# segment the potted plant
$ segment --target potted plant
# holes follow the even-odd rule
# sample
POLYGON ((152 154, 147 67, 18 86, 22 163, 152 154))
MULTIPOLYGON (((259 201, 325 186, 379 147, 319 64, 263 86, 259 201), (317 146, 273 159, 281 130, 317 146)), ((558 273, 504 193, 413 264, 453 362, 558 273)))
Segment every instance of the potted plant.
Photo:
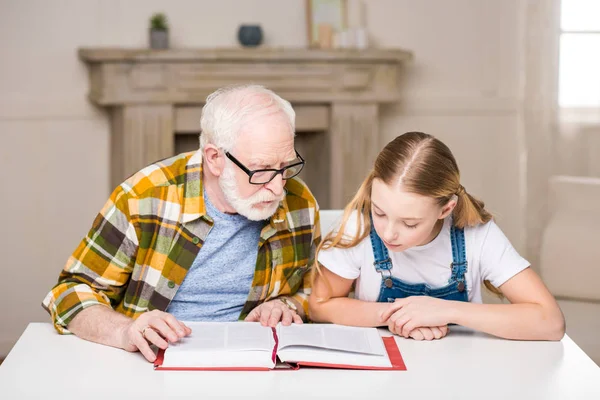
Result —
POLYGON ((169 47, 168 28, 168 22, 165 13, 156 13, 151 17, 150 22, 150 47, 153 49, 166 49, 169 47))

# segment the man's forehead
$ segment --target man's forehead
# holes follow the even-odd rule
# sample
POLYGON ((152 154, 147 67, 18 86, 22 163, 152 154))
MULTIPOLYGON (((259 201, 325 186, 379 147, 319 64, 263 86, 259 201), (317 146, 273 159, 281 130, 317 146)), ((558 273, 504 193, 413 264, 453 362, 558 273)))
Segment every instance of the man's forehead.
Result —
POLYGON ((284 151, 278 151, 270 152, 265 149, 265 151, 255 152, 247 152, 246 157, 250 163, 258 163, 274 164, 280 162, 292 161, 296 158, 296 154, 293 145, 291 148, 284 151))
POLYGON ((253 116, 249 116, 245 118, 239 127, 239 133, 238 140, 252 142, 257 140, 262 141, 277 141, 292 136, 293 138, 293 128, 287 115, 282 112, 273 112, 275 113, 270 113, 253 116))
POLYGON ((294 160, 295 157, 294 142, 294 135, 290 125, 281 115, 277 115, 271 114, 258 118, 247 124, 241 129, 235 145, 235 151, 248 162, 263 163, 270 164, 294 160))

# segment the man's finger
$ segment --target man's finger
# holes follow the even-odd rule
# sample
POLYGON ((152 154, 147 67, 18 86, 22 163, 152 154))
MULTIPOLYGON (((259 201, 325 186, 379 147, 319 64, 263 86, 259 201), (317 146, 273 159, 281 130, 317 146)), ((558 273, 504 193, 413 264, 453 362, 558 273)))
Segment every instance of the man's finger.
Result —
POLYGON ((262 326, 268 326, 268 323, 271 315, 272 309, 272 308, 264 304, 258 307, 261 309, 259 310, 260 314, 260 322, 262 326))
POLYGON ((296 313, 294 312, 292 313, 293 317, 293 322, 297 324, 303 324, 303 321, 301 317, 296 313))
POLYGON ((250 322, 258 322, 260 318, 260 313, 258 310, 258 308, 255 308, 249 313, 245 319, 245 321, 250 322))
POLYGON ((284 311, 279 307, 272 307, 270 316, 268 320, 268 325, 272 327, 275 327, 282 319, 282 318, 284 311))
POLYGON ((164 350, 168 347, 168 343, 155 331, 151 328, 147 328, 142 332, 142 336, 149 342, 164 350))
POLYGON ((180 321, 178 321, 178 322, 184 331, 186 336, 190 335, 192 333, 192 329, 189 327, 184 323, 180 321))
POLYGON ((281 319, 282 325, 287 326, 291 325, 293 321, 293 313, 291 310, 287 309, 288 310, 284 310, 281 319))
POLYGON ((173 343, 178 341, 179 337, 175 331, 162 319, 158 317, 153 319, 149 321, 149 326, 153 329, 159 334, 163 337, 167 339, 168 341, 173 343))
POLYGON ((185 330, 182 327, 178 320, 171 314, 167 313, 163 313, 163 316, 162 316, 164 320, 167 324, 179 337, 180 338, 186 336, 185 330))
POLYGON ((137 348, 142 354, 149 362, 155 362, 156 356, 146 340, 140 332, 134 332, 133 335, 132 340, 134 344, 137 348))

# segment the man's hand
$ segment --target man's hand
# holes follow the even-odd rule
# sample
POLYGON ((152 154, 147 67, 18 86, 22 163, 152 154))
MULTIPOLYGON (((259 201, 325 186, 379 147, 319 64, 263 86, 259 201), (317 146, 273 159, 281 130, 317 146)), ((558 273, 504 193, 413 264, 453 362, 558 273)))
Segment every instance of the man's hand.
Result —
POLYGON ((280 320, 284 326, 288 326, 294 323, 300 324, 303 323, 302 319, 297 312, 291 309, 283 302, 279 299, 274 299, 259 305, 250 312, 244 320, 248 322, 260 322, 262 326, 266 326, 275 327, 280 320))
POLYGON ((166 349, 169 342, 173 343, 178 341, 191 333, 191 329, 170 314, 156 310, 141 314, 137 319, 125 325, 121 333, 121 338, 122 348, 130 352, 140 351, 148 361, 153 362, 156 357, 150 345, 154 344, 161 349, 166 349))

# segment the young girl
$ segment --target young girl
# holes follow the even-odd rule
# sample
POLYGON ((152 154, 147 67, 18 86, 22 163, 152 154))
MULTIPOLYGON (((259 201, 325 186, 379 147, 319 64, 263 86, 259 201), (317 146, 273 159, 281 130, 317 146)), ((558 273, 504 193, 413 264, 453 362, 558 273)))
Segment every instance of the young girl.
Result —
POLYGON ((448 324, 458 324, 504 338, 524 340, 561 340, 565 330, 564 318, 556 301, 526 260, 519 255, 485 209, 484 204, 467 193, 461 184, 458 166, 449 148, 429 134, 410 132, 396 138, 383 149, 376 159, 374 168, 344 212, 342 223, 338 230, 327 235, 317 250, 317 260, 312 292, 309 301, 311 320, 358 326, 388 326, 392 333, 420 340, 438 339, 446 335, 448 324), (507 298, 511 304, 482 304, 481 285, 507 298), (355 298, 347 297, 354 283, 355 298))

